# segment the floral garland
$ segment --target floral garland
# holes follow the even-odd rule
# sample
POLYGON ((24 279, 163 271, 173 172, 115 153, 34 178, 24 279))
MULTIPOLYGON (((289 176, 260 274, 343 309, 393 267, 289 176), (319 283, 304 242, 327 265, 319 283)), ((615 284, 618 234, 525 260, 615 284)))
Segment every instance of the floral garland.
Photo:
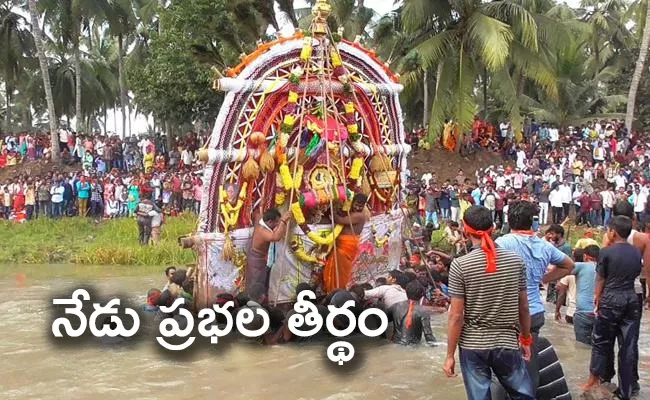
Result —
POLYGON ((239 215, 246 198, 247 182, 244 182, 238 196, 238 202, 233 206, 228 199, 228 194, 222 185, 220 188, 220 208, 224 223, 224 229, 227 234, 229 232, 230 228, 235 227, 239 219, 239 215))
POLYGON ((371 227, 371 233, 373 237, 373 239, 377 248, 383 248, 388 242, 389 241, 394 229, 393 225, 390 226, 383 237, 379 238, 377 236, 377 232, 376 228, 373 224, 371 227))
POLYGON ((333 230, 329 229, 325 229, 317 231, 311 231, 311 230, 306 223, 306 219, 302 210, 300 202, 296 202, 289 206, 296 222, 311 241, 320 246, 330 246, 339 235, 343 229, 343 225, 336 225, 333 230))
POLYGON ((299 236, 294 236, 291 243, 291 249, 293 250, 293 254, 300 260, 307 263, 324 265, 324 260, 305 251, 302 241, 299 236))

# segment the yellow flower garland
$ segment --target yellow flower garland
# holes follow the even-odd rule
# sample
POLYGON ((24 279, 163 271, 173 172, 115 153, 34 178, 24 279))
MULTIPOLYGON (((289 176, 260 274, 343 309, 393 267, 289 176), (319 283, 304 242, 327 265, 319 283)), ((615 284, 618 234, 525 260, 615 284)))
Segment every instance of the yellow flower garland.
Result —
POLYGON ((284 204, 286 200, 286 196, 284 192, 279 192, 275 194, 275 203, 278 207, 279 206, 284 204))
POLYGON ((293 214, 295 220, 298 225, 302 225, 305 224, 306 220, 304 214, 300 205, 299 202, 294 202, 290 207, 293 214))
POLYGON ((297 190, 302 186, 302 184, 304 169, 302 165, 299 165, 296 170, 296 174, 293 178, 293 188, 297 190))
POLYGON ((306 62, 309 60, 312 54, 312 40, 310 36, 306 36, 304 39, 303 46, 301 51, 300 56, 301 61, 306 62))
POLYGON ((235 206, 234 206, 228 201, 227 196, 228 196, 226 191, 222 186, 220 190, 221 198, 221 203, 220 208, 224 222, 225 229, 226 233, 229 229, 229 228, 235 226, 239 218, 240 211, 243 206, 245 198, 246 198, 247 184, 248 183, 244 182, 241 189, 239 193, 238 200, 235 206))
POLYGON ((318 231, 311 231, 306 235, 316 244, 322 246, 327 246, 331 245, 341 232, 344 226, 341 225, 336 225, 333 230, 326 234, 325 234, 329 229, 318 231))
POLYGON ((389 228, 386 233, 381 239, 377 238, 377 232, 374 226, 370 229, 372 234, 377 248, 383 248, 388 242, 389 241, 392 234, 393 227, 389 227, 389 228))
POLYGON ((289 114, 285 115, 285 116, 283 121, 286 126, 291 128, 295 125, 296 119, 295 115, 289 114))
POLYGON ((352 163, 351 169, 350 172, 349 177, 351 180, 355 180, 359 179, 361 171, 362 168, 364 164, 364 160, 361 158, 355 158, 352 163))
POLYGON ((331 58, 333 67, 338 67, 342 66, 342 61, 340 56, 338 52, 334 50, 331 53, 331 58))
POLYGON ((283 188, 287 191, 293 189, 294 180, 290 173, 288 165, 285 163, 280 166, 279 170, 282 181, 283 188))

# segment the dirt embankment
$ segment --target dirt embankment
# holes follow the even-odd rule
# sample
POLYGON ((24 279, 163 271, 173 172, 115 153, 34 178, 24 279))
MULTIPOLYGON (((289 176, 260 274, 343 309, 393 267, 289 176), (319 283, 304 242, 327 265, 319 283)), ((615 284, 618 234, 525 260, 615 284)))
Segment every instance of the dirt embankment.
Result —
POLYGON ((458 153, 451 153, 439 147, 435 147, 430 150, 419 150, 409 156, 408 165, 412 172, 414 167, 418 168, 420 174, 427 172, 437 173, 439 181, 455 178, 460 168, 462 168, 465 176, 470 177, 474 177, 476 169, 483 169, 491 165, 497 166, 505 163, 500 154, 481 150, 467 157, 463 157, 458 153))
MULTIPOLYGON (((411 154, 408 161, 408 167, 412 170, 416 166, 420 173, 431 172, 437 172, 439 179, 452 179, 456 177, 459 168, 463 169, 465 175, 469 177, 473 177, 476 170, 485 168, 490 165, 495 165, 504 164, 500 154, 484 151, 479 151, 467 157, 464 157, 457 153, 451 153, 438 147, 435 147, 429 150, 419 150, 411 154)), ((56 165, 40 159, 39 161, 22 163, 16 166, 8 167, 0 169, 0 184, 6 182, 6 180, 18 177, 20 175, 27 175, 32 177, 41 176, 52 171, 65 173, 79 170, 81 168, 79 164, 70 166, 56 165)))
POLYGON ((46 174, 51 172, 64 173, 81 170, 81 166, 78 164, 71 166, 57 165, 39 159, 38 161, 21 163, 15 166, 7 167, 0 169, 0 184, 4 183, 9 179, 14 179, 21 175, 26 175, 30 177, 44 176, 46 174))

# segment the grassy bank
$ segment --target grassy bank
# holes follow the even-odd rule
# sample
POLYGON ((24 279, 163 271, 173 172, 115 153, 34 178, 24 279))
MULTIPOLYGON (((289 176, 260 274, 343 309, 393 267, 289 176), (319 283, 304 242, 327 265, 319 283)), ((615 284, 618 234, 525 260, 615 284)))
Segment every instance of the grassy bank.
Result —
POLYGON ((137 237, 137 226, 134 219, 126 218, 97 222, 89 218, 67 218, 59 220, 41 219, 22 224, 0 222, 0 237, 4 240, 0 249, 0 263, 22 263, 31 264, 66 263, 104 265, 165 265, 169 264, 180 265, 194 262, 194 253, 190 250, 182 250, 177 243, 177 237, 194 231, 196 227, 196 215, 168 218, 163 228, 161 243, 155 246, 140 246, 137 237))
MULTIPOLYGON (((177 237, 193 232, 196 228, 196 215, 187 215, 167 219, 162 232, 161 243, 156 246, 140 246, 137 237, 137 226, 134 219, 126 218, 97 222, 89 218, 67 218, 59 220, 41 219, 22 224, 0 222, 0 234, 3 244, 0 248, 0 264, 33 264, 64 263, 94 265, 141 265, 145 266, 182 265, 196 262, 192 250, 182 250, 177 243, 177 237)), ((443 251, 451 252, 451 248, 444 236, 442 229, 432 234, 432 245, 443 251)), ((572 226, 567 233, 567 241, 573 245, 584 235, 584 228, 572 226)), ((596 234, 596 240, 601 242, 601 234, 596 234)))

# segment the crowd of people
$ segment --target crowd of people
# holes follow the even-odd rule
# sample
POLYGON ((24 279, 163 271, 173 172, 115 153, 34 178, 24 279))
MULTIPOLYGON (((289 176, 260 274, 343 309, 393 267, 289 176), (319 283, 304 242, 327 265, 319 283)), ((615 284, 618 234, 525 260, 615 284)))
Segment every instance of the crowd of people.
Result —
MULTIPOLYGON (((337 289, 312 301, 324 321, 329 313, 328 306, 341 307, 351 299, 355 305, 351 309, 357 318, 366 308, 375 307, 385 311, 392 326, 389 338, 395 343, 403 345, 413 345, 421 343, 423 339, 427 345, 434 346, 436 341, 431 328, 429 312, 421 305, 421 301, 426 295, 427 277, 409 271, 405 272, 394 270, 389 273, 388 277, 377 279, 373 282, 353 286, 348 289, 337 289)), ((217 295, 213 304, 222 306, 231 300, 234 306, 228 309, 235 316, 244 308, 252 309, 263 308, 270 316, 270 325, 267 332, 255 339, 257 342, 269 345, 294 342, 315 341, 332 337, 324 324, 320 331, 308 337, 294 335, 289 328, 289 318, 296 312, 279 306, 271 306, 263 290, 248 290, 236 296, 225 293, 217 295)), ((159 310, 160 306, 171 306, 179 297, 183 299, 184 307, 192 309, 194 277, 191 271, 169 267, 164 270, 167 282, 162 289, 152 288, 147 292, 147 302, 144 307, 145 311, 156 314, 158 318, 174 318, 177 313, 166 314, 159 310)), ((261 317, 257 314, 253 321, 244 325, 247 330, 259 330, 262 325, 261 317)), ((314 287, 307 283, 301 283, 296 286, 295 292, 296 298, 305 290, 315 291, 314 287)), ((350 322, 345 318, 335 318, 335 327, 340 330, 345 330, 350 322)), ((351 336, 360 334, 357 327, 351 336)), ((378 320, 376 325, 369 321, 367 326, 378 326, 378 320)))
MULTIPOLYGON (((405 230, 401 264, 386 275, 361 284, 346 285, 350 271, 338 268, 355 260, 337 240, 337 250, 329 257, 321 283, 328 289, 313 303, 324 318, 330 305, 338 307, 353 299, 356 316, 369 306, 384 309, 393 327, 388 338, 399 345, 436 344, 429 320, 430 311, 448 311, 448 346, 443 372, 454 377, 457 351, 468 399, 487 399, 496 388, 490 374, 495 373, 502 388, 510 397, 524 399, 571 398, 559 362, 541 356, 553 347, 543 336, 546 302, 555 304, 555 320, 573 324, 576 341, 592 347, 586 390, 610 381, 618 373, 617 397, 630 400, 639 390, 639 332, 647 285, 645 273, 650 265, 650 150, 646 136, 627 133, 618 121, 598 121, 566 132, 532 121, 517 135, 506 122, 497 127, 476 120, 471 138, 477 145, 499 149, 504 157, 504 165, 489 166, 468 177, 461 168, 453 179, 440 179, 434 171, 406 171, 406 211, 412 218, 412 228, 405 230), (567 221, 590 227, 573 247, 564 236, 567 221), (433 231, 444 227, 452 251, 448 254, 437 250, 431 240, 433 231), (327 269, 331 259, 337 272, 336 284, 328 285, 327 269), (603 242, 597 242, 594 227, 605 231, 603 242), (618 365, 615 369, 614 344, 619 341, 618 365), (339 283, 338 272, 346 276, 339 283)), ((0 186, 3 196, 2 215, 8 219, 89 215, 100 219, 134 215, 138 221, 143 245, 155 237, 164 215, 197 211, 202 189, 195 158, 200 140, 193 134, 167 151, 161 138, 122 141, 114 137, 74 135, 66 131, 59 144, 66 163, 80 166, 75 172, 16 177, 0 186)), ((268 344, 313 340, 328 335, 326 329, 307 339, 292 334, 287 322, 295 312, 272 306, 268 300, 269 244, 284 238, 291 216, 272 209, 254 217, 253 241, 249 249, 245 290, 237 296, 222 292, 213 299, 214 304, 234 303, 233 316, 244 309, 265 308, 271 319, 270 329, 256 340, 268 344)), ((148 291, 145 309, 163 318, 176 316, 162 314, 159 308, 183 297, 186 308, 193 308, 194 276, 191 270, 166 268, 167 285, 148 291)), ((5 161, 28 160, 48 156, 47 145, 27 134, 5 139, 1 151, 5 161)), ((333 216, 346 229, 341 235, 356 243, 367 220, 364 213, 368 198, 357 193, 348 216, 333 216)), ((296 288, 296 297, 304 290, 318 291, 312 283, 300 283, 296 288)), ((245 328, 253 331, 262 325, 261 319, 255 318, 245 328)), ((345 329, 346 319, 335 319, 338 329, 345 329)))
MULTIPOLYGON (((139 225, 151 223, 151 230, 141 231, 140 238, 144 245, 149 242, 149 235, 154 242, 159 239, 160 228, 165 217, 185 212, 199 212, 202 189, 201 169, 196 153, 206 136, 192 133, 172 141, 172 148, 168 152, 166 138, 159 136, 121 139, 117 136, 89 135, 76 134, 63 129, 59 133, 61 153, 65 172, 48 171, 40 174, 19 173, 0 184, 2 199, 0 217, 20 222, 40 218, 56 218, 80 216, 102 219, 125 217, 137 217, 139 225), (145 213, 144 208, 139 206, 148 198, 155 207, 145 213)), ((41 159, 47 162, 50 151, 49 136, 22 133, 8 136, 0 143, 0 168, 41 159)))
POLYGON ((578 130, 570 130, 556 140, 551 140, 544 125, 531 128, 530 140, 517 145, 507 152, 506 160, 510 165, 493 165, 476 171, 475 176, 466 176, 461 168, 455 178, 442 180, 435 172, 413 170, 407 172, 407 193, 412 207, 417 207, 421 224, 431 224, 437 228, 441 219, 458 222, 462 219, 463 211, 471 205, 482 205, 491 211, 494 222, 500 227, 506 225, 508 202, 515 200, 528 200, 539 204, 540 211, 535 225, 558 224, 571 217, 579 225, 598 227, 606 226, 611 217, 614 204, 619 200, 627 200, 632 204, 639 223, 643 225, 650 215, 650 205, 647 198, 650 193, 650 145, 645 136, 639 134, 628 137, 623 127, 614 121, 607 124, 596 123, 578 130))

